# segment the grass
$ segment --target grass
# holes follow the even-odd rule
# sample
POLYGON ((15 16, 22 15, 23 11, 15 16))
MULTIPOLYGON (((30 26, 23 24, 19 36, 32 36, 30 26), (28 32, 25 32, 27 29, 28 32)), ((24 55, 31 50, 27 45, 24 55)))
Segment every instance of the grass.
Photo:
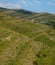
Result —
POLYGON ((48 46, 44 46, 43 49, 38 54, 36 54, 36 61, 33 62, 34 65, 54 65, 55 64, 54 58, 55 59, 54 51, 55 51, 54 47, 53 49, 51 49, 51 47, 48 47, 48 46), (52 51, 51 51, 52 50, 52 51), (37 59, 38 58, 38 59, 37 59))
POLYGON ((30 21, 22 19, 18 19, 14 17, 10 16, 5 15, 7 14, 1 13, 0 16, 0 65, 54 65, 55 63, 54 59, 55 61, 55 54, 54 56, 55 52, 55 31, 52 26, 44 25, 46 24, 36 23, 37 22, 31 23, 30 21))

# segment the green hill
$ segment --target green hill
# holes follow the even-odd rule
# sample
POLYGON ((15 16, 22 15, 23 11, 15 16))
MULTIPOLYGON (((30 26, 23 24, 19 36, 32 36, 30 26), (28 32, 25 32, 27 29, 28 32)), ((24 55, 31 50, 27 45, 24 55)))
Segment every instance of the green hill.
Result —
POLYGON ((21 11, 20 10, 18 11, 18 10, 3 9, 3 8, 0 8, 0 65, 55 65, 55 15, 52 14, 49 14, 49 13, 32 13, 33 12, 25 11, 23 10, 21 11), (1 11, 1 9, 3 10, 1 11), (22 11, 24 11, 23 13, 22 11), (18 17, 15 16, 18 16, 18 17), (6 10, 6 11, 5 10, 6 10), (9 11, 8 11, 9 10, 9 11), (28 12, 28 13, 27 13, 28 12), (12 13, 12 14, 11 13, 12 13), (18 14, 17 14, 18 13, 18 14), (20 13, 21 13, 21 14, 20 13), (10 15, 11 14, 11 15, 10 15), (15 15, 14 14, 15 14, 15 15), (14 15, 14 16, 13 15, 14 15), (19 17, 19 18, 18 18, 19 17))

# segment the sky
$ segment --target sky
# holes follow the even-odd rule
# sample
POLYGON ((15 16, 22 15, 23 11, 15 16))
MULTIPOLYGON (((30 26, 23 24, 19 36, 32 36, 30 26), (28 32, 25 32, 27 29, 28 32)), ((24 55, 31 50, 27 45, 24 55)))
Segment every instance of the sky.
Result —
POLYGON ((45 12, 54 13, 55 15, 55 0, 0 0, 0 7, 8 8, 13 9, 24 9, 29 11, 38 12, 45 12))

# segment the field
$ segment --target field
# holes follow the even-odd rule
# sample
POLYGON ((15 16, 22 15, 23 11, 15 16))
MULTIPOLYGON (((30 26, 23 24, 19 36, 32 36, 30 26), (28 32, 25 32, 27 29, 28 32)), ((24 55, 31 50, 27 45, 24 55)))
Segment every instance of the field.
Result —
MULTIPOLYGON (((54 18, 55 16, 51 14, 33 14, 27 15, 27 14, 20 18, 14 17, 16 16, 7 15, 6 13, 0 12, 0 65, 55 65, 55 20, 54 18), (34 19, 34 21, 31 20, 34 19), (48 17, 49 15, 49 19, 48 17)), ((21 16, 20 13, 19 15, 21 16)))

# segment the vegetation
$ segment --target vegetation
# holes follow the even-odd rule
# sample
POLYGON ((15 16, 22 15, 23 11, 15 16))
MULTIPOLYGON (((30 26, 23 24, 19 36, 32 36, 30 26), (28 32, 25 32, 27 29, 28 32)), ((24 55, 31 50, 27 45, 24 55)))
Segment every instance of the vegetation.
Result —
POLYGON ((55 65, 55 15, 47 13, 35 13, 37 14, 27 11, 26 10, 26 14, 24 10, 19 11, 15 10, 12 10, 12 13, 9 9, 8 11, 10 12, 6 13, 7 11, 7 9, 0 8, 0 65, 55 65), (19 18, 16 17, 18 16, 19 18))

